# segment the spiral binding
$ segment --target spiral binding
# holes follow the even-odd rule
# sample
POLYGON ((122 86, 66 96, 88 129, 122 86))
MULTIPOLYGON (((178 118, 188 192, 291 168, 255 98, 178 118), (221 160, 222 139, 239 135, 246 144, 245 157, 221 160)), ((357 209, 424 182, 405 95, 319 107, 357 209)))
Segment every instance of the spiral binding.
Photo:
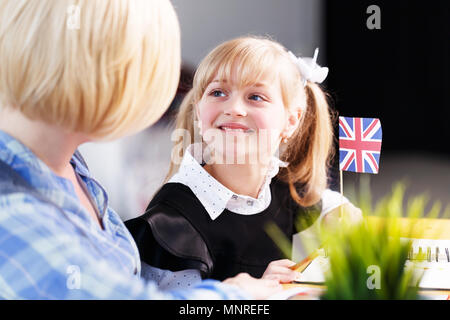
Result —
POLYGON ((419 261, 438 262, 450 262, 450 253, 448 247, 444 247, 444 251, 441 253, 439 246, 435 246, 434 251, 431 246, 423 247, 419 245, 417 252, 414 247, 410 248, 407 259, 412 261, 415 260, 419 261))

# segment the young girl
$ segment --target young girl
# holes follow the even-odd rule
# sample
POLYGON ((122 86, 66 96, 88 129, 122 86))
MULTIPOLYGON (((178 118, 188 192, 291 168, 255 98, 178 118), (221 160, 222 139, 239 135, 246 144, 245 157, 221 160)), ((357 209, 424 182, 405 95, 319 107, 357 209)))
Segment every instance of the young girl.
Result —
MULTIPOLYGON (((280 260, 282 254, 265 230, 268 223, 275 223, 289 239, 296 233, 296 222, 302 220, 305 228, 320 220, 343 203, 340 195, 327 189, 327 171, 332 149, 333 136, 329 107, 324 93, 314 81, 322 82, 328 70, 316 65, 317 51, 314 60, 297 58, 276 42, 265 38, 245 37, 226 42, 217 47, 203 60, 195 74, 192 90, 185 97, 177 118, 177 128, 181 134, 176 143, 167 183, 162 186, 150 203, 145 214, 126 223, 136 241, 149 277, 158 279, 161 285, 191 285, 190 279, 197 277, 223 279, 240 272, 246 272, 254 276, 292 280, 291 260, 280 260), (181 165, 175 156, 180 148, 183 155, 181 165), (196 140, 196 130, 202 139, 196 140)), ((353 216, 358 219, 360 212, 345 199, 344 202, 353 216)))

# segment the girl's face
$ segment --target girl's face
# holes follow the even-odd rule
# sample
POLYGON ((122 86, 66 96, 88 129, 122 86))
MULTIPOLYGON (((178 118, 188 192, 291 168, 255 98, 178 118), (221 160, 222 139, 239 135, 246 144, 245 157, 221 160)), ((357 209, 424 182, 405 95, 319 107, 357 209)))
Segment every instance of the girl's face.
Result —
POLYGON ((292 115, 286 108, 283 103, 279 82, 267 79, 249 86, 238 87, 234 78, 220 81, 216 78, 208 85, 201 99, 197 105, 196 110, 203 139, 214 152, 215 163, 240 164, 248 163, 252 164, 261 163, 267 163, 270 158, 278 149, 281 139, 293 133, 298 122, 299 114, 298 114, 296 123, 292 123, 292 115))

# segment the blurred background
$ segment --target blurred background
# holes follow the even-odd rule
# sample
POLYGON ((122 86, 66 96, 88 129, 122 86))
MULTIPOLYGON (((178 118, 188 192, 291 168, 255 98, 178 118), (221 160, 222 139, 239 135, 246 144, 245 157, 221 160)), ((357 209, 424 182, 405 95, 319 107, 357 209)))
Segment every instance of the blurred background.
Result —
MULTIPOLYGON (((431 201, 441 201, 444 206, 450 204, 450 97, 449 37, 450 33, 450 2, 442 0, 419 1, 414 0, 380 1, 351 0, 344 1, 322 0, 188 0, 172 0, 179 17, 182 37, 182 73, 177 94, 170 108, 157 124, 134 136, 108 143, 87 143, 80 148, 94 176, 104 185, 110 196, 110 205, 126 220, 142 214, 154 194, 163 182, 168 169, 172 143, 173 117, 184 95, 189 88, 196 66, 207 53, 221 42, 242 35, 268 35, 298 55, 312 56, 315 48, 320 47, 319 64, 330 68, 329 76, 324 85, 331 98, 333 107, 342 116, 380 118, 383 130, 383 139, 379 175, 369 175, 373 202, 390 192, 393 183, 402 179, 407 182, 407 197, 427 192, 431 201), (381 29, 368 29, 366 22, 372 14, 366 12, 369 5, 377 5, 381 11, 381 29)), ((361 174, 344 172, 344 195, 358 185, 361 174)), ((329 177, 332 190, 338 190, 338 158, 329 177)))

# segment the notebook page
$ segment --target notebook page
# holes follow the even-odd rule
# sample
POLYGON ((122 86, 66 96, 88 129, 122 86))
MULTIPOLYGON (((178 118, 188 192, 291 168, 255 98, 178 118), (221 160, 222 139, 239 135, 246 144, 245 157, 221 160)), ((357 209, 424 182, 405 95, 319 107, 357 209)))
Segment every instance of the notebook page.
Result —
MULTIPOLYGON (((450 240, 418 239, 410 239, 402 238, 407 241, 412 241, 412 252, 411 256, 412 260, 407 260, 404 268, 409 268, 413 267, 419 274, 423 274, 419 287, 423 289, 441 289, 450 290, 450 240), (425 253, 426 261, 418 261, 417 258, 420 252, 425 253)), ((330 269, 329 259, 321 255, 310 263, 307 267, 295 280, 297 282, 307 282, 321 284, 325 283, 325 273, 330 269)))

